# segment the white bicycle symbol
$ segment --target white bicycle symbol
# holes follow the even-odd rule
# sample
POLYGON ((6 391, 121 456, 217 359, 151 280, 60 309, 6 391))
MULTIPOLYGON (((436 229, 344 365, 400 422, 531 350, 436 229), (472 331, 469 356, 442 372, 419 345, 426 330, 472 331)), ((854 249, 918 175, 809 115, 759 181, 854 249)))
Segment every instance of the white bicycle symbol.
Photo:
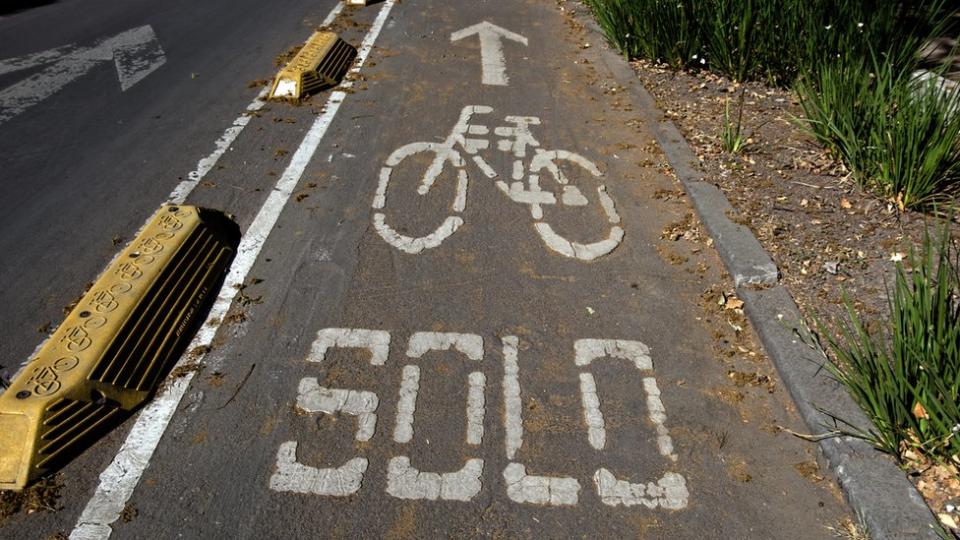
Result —
MULTIPOLYGON (((550 224, 543 221, 543 205, 560 205, 586 208, 590 203, 578 187, 572 184, 560 168, 559 163, 565 161, 575 164, 597 178, 603 175, 593 162, 576 153, 563 150, 541 150, 529 127, 541 124, 539 118, 530 116, 506 116, 503 120, 511 126, 496 127, 493 132, 502 138, 497 141, 499 151, 512 152, 514 159, 511 184, 499 179, 494 184, 513 202, 529 205, 535 229, 548 248, 568 257, 589 261, 608 254, 620 244, 624 235, 614 203, 602 183, 597 189, 599 204, 610 226, 608 237, 591 243, 580 243, 568 240, 556 232, 550 224), (544 169, 563 190, 559 197, 553 192, 541 189, 540 178, 544 169), (535 150, 528 167, 523 167, 528 147, 535 150), (526 186, 522 179, 526 171, 526 186)), ((472 156, 472 160, 489 179, 497 178, 499 174, 477 153, 491 145, 488 139, 467 137, 489 135, 487 126, 468 123, 474 114, 487 114, 494 111, 490 106, 467 106, 462 109, 459 119, 444 142, 414 142, 400 147, 389 156, 381 169, 378 188, 372 205, 375 210, 383 210, 386 205, 388 187, 395 167, 408 157, 425 151, 436 154, 420 181, 417 191, 421 196, 427 195, 448 162, 456 168, 458 180, 450 215, 432 232, 422 237, 405 236, 386 223, 384 212, 376 212, 373 217, 376 230, 387 243, 407 253, 414 254, 439 246, 465 222, 458 214, 465 210, 468 184, 466 165, 461 150, 472 156)))

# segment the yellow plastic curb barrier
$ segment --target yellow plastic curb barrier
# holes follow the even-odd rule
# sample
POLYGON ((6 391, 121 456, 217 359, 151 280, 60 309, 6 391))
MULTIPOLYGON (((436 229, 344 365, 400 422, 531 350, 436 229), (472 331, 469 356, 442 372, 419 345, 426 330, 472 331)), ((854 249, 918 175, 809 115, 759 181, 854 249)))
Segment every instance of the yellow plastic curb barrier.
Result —
POLYGON ((355 48, 341 39, 334 32, 317 31, 308 40, 292 60, 277 74, 271 89, 270 98, 291 98, 296 99, 325 87, 337 85, 348 69, 357 53, 355 48))
POLYGON ((215 295, 239 244, 239 230, 236 224, 221 212, 187 206, 163 206, 77 303, 68 316, 0 398, 0 489, 20 490, 38 478, 62 467, 149 397, 188 341, 207 301, 215 295))

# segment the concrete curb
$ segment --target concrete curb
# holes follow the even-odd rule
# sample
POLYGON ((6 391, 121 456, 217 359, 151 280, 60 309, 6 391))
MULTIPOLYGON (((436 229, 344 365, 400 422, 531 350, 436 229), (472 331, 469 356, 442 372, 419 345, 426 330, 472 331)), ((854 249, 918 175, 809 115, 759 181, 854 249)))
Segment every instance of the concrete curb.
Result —
MULTIPOLYGON (((814 433, 831 432, 837 423, 822 411, 827 410, 854 426, 869 429, 871 424, 844 388, 831 377, 816 354, 799 339, 805 330, 801 313, 786 288, 777 284, 779 277, 775 264, 749 229, 730 220, 728 214, 733 208, 719 189, 703 180, 696 156, 675 125, 657 109, 655 101, 623 57, 608 47, 597 47, 600 58, 634 102, 635 109, 652 128, 653 134, 685 189, 734 281, 738 295, 745 303, 745 310, 806 424, 814 433), (753 288, 758 285, 776 285, 768 288, 753 288)), ((822 466, 832 472, 852 509, 874 540, 941 538, 939 524, 922 497, 891 458, 859 439, 837 436, 820 441, 818 458, 822 466)), ((603 33, 591 16, 584 16, 579 19, 594 34, 594 43, 607 43, 603 33)))
MULTIPOLYGON (((659 111, 652 96, 647 92, 628 63, 610 49, 606 48, 600 51, 606 65, 621 86, 625 87, 636 105, 636 109, 648 124, 654 126, 653 132, 657 142, 666 154, 671 166, 682 183, 709 234, 715 239, 715 245, 736 286, 747 284, 756 285, 772 285, 778 282, 779 272, 772 260, 748 228, 732 221, 729 216, 734 210, 722 192, 714 185, 704 181, 697 165, 698 161, 694 153, 676 126, 659 111)), ((594 21, 586 21, 588 27, 597 34, 596 41, 604 44, 605 39, 594 21)))
MULTIPOLYGON (((843 387, 828 374, 817 354, 799 338, 805 333, 802 316, 786 288, 777 286, 763 290, 744 287, 737 288, 738 295, 745 303, 745 310, 805 422, 814 433, 827 433, 836 428, 836 422, 824 410, 837 414, 844 421, 864 431, 873 427, 843 387)), ((849 437, 832 437, 820 441, 818 457, 822 467, 832 472, 843 491, 851 508, 875 540, 898 539, 939 538, 937 521, 921 496, 892 459, 862 440, 849 437)))

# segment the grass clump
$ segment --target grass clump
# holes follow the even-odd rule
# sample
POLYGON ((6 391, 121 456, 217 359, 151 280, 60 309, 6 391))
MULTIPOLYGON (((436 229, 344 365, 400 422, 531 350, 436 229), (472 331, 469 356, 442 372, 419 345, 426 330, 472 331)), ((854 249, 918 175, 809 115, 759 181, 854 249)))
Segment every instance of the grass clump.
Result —
POLYGON ((742 130, 743 100, 743 92, 741 92, 736 121, 734 122, 731 115, 729 98, 725 103, 724 118, 721 134, 721 142, 723 150, 732 154, 737 154, 743 149, 745 142, 742 130))
POLYGON ((858 316, 847 300, 848 319, 839 325, 839 333, 834 336, 824 324, 818 322, 818 331, 824 336, 833 355, 828 367, 837 379, 842 382, 873 423, 875 430, 863 435, 882 450, 902 456, 908 449, 934 461, 960 464, 960 262, 957 257, 957 246, 951 242, 949 225, 945 225, 932 237, 928 230, 919 250, 911 250, 904 264, 898 262, 894 285, 888 293, 890 314, 889 319, 867 323, 858 316))
POLYGON ((905 53, 903 59, 911 57, 916 49, 908 47, 918 36, 925 37, 941 24, 939 16, 944 10, 945 0, 921 0, 906 4, 898 0, 653 0, 586 0, 608 39, 630 58, 644 58, 665 62, 675 67, 705 68, 739 81, 760 80, 779 85, 789 85, 800 75, 820 64, 823 59, 841 56, 862 57, 879 42, 905 53))
MULTIPOLYGON (((956 196, 960 177, 960 92, 946 92, 935 83, 919 82, 914 75, 924 61, 916 55, 926 40, 943 32, 949 14, 958 9, 943 0, 850 0, 839 2, 835 0, 586 0, 609 40, 628 56, 665 62, 677 68, 708 69, 738 81, 758 80, 795 89, 803 107, 805 125, 817 140, 843 160, 859 183, 905 208, 923 208, 956 196)), ((734 141, 728 113, 720 133, 722 145, 730 152, 734 141)))
POLYGON ((819 142, 840 157, 862 185, 895 202, 902 208, 928 207, 956 196, 960 175, 960 93, 945 91, 934 81, 917 79, 914 75, 915 61, 904 61, 901 65, 889 53, 877 56, 824 62, 817 70, 798 80, 796 86, 808 129, 819 142))
POLYGON ((684 67, 697 62, 701 46, 699 17, 695 10, 698 4, 697 0, 655 1, 619 0, 587 0, 594 14, 609 40, 613 43, 629 58, 647 58, 665 62, 676 68, 684 67))

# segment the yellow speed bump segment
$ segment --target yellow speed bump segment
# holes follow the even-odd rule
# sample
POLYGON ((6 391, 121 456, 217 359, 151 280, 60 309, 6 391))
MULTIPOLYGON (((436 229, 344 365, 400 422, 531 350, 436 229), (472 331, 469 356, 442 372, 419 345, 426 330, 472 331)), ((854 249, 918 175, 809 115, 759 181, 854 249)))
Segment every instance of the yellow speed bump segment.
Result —
POLYGON ((188 342, 208 301, 215 296, 239 243, 239 228, 221 212, 194 207, 162 206, 131 244, 112 262, 0 398, 0 489, 21 489, 37 479, 60 468, 147 399, 188 342))
POLYGON ((355 48, 338 37, 336 33, 324 31, 316 31, 290 62, 277 74, 271 89, 270 98, 289 99, 296 99, 325 87, 336 86, 350 67, 357 53, 355 48))

